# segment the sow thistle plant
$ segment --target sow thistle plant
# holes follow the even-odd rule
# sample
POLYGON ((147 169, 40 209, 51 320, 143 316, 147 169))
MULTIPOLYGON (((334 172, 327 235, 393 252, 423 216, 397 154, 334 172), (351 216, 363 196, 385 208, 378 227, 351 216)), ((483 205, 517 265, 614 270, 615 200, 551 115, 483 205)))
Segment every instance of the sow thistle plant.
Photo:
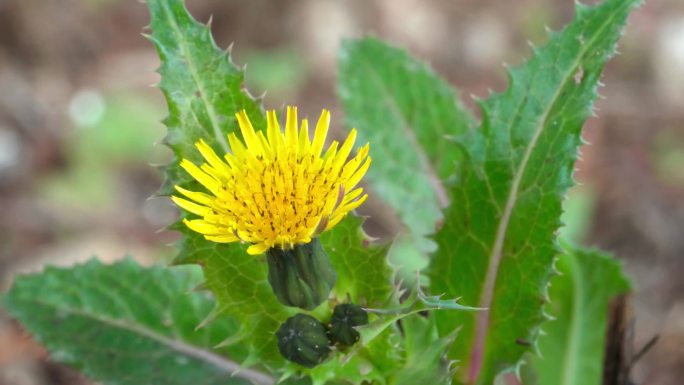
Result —
POLYGON ((417 383, 487 385, 495 383, 589 385, 614 380, 602 373, 609 301, 631 289, 618 264, 608 255, 558 239, 563 198, 571 184, 584 121, 591 115, 602 68, 612 55, 635 0, 606 0, 592 7, 577 4, 575 19, 518 67, 509 69, 509 88, 479 101, 480 122, 460 103, 456 91, 423 63, 375 38, 346 40, 340 51, 338 88, 347 127, 355 127, 340 142, 327 140, 331 114, 324 109, 314 125, 298 117, 296 107, 269 112, 243 89, 244 72, 214 43, 208 27, 192 19, 181 0, 148 0, 152 33, 145 36, 153 43, 161 59, 159 87, 168 102, 166 143, 176 156, 164 169, 165 179, 159 195, 169 196, 181 210, 180 220, 170 228, 182 234, 173 267, 141 267, 130 258, 106 267, 96 260, 70 268, 47 268, 43 273, 19 277, 1 304, 50 350, 52 358, 78 368, 88 377, 102 384, 358 384, 413 385, 417 383), (396 212, 404 230, 389 244, 370 240, 362 230, 363 219, 353 213, 372 194, 396 212))

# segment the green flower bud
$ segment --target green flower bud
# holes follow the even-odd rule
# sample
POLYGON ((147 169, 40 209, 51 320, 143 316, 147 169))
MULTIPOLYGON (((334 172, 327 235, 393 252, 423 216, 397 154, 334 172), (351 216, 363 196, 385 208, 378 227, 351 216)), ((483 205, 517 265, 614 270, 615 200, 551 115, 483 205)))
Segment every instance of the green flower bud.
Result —
POLYGON ((319 240, 315 238, 310 243, 295 245, 293 249, 286 250, 279 248, 272 248, 266 252, 268 267, 268 280, 278 300, 285 305, 310 310, 315 308, 328 298, 330 292, 336 281, 336 274, 319 240))
POLYGON ((276 333, 278 341, 278 347, 282 356, 291 361, 309 368, 316 366, 324 360, 330 352, 329 342, 324 325, 312 316, 302 314, 298 314, 286 320, 276 333))
POLYGON ((333 341, 337 342, 341 345, 350 346, 357 342, 360 337, 359 333, 354 327, 368 324, 368 315, 360 306, 353 304, 339 304, 334 309, 331 321, 330 334, 333 341))

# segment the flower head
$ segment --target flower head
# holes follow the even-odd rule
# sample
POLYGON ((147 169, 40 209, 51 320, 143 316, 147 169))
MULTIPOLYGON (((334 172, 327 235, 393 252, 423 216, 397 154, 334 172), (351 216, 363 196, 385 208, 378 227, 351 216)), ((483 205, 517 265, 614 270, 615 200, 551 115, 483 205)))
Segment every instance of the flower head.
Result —
POLYGON ((224 243, 242 241, 252 244, 247 251, 252 255, 260 254, 271 248, 292 249, 295 245, 308 243, 320 233, 333 227, 350 211, 362 204, 368 196, 357 185, 370 166, 369 145, 363 146, 353 158, 348 159, 356 139, 356 131, 352 130, 341 146, 335 140, 323 154, 323 148, 330 121, 330 112, 323 110, 316 126, 313 140, 309 140, 308 123, 305 118, 299 126, 296 107, 288 107, 285 131, 281 131, 275 111, 267 111, 267 132, 256 132, 244 110, 236 114, 244 142, 233 133, 228 136, 231 152, 219 157, 211 147, 201 139, 195 144, 206 162, 199 166, 186 159, 181 160, 181 166, 210 193, 190 191, 178 186, 174 186, 182 196, 172 196, 177 205, 202 218, 183 221, 189 228, 204 235, 207 240, 224 243))

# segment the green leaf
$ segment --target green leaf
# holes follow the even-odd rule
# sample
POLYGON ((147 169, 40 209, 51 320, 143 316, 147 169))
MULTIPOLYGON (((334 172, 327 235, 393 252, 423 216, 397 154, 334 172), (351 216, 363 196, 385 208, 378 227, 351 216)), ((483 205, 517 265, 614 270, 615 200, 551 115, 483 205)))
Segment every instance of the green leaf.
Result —
POLYGON ((203 293, 189 292, 201 276, 198 270, 190 267, 164 269, 157 267, 144 269, 130 259, 106 266, 96 260, 68 269, 48 267, 43 273, 17 277, 13 287, 3 299, 2 305, 33 334, 35 338, 46 346, 52 358, 80 369, 87 376, 104 384, 131 385, 147 384, 184 385, 191 383, 206 384, 269 384, 273 381, 269 376, 247 369, 239 371, 239 365, 223 356, 228 353, 237 358, 245 354, 243 350, 235 349, 214 351, 213 347, 226 335, 234 333, 237 327, 230 319, 223 319, 197 331, 195 327, 213 306, 213 301, 203 293))
POLYGON ((274 366, 282 365, 284 361, 278 351, 275 333, 285 320, 296 313, 297 308, 288 308, 279 303, 267 281, 267 268, 264 258, 246 254, 246 247, 238 244, 219 244, 207 242, 202 235, 187 232, 184 236, 183 248, 181 253, 202 266, 206 280, 205 285, 216 295, 217 307, 201 324, 211 324, 215 320, 230 316, 238 321, 241 329, 233 336, 226 335, 222 345, 242 345, 248 347, 249 353, 242 365, 248 366, 258 363, 274 366))
POLYGON ((179 160, 185 158, 200 164, 201 156, 193 144, 201 138, 217 150, 228 151, 227 134, 237 130, 236 113, 244 108, 255 126, 263 126, 264 119, 260 104, 243 90, 244 72, 233 64, 229 52, 218 49, 213 39, 209 26, 196 22, 185 8, 182 0, 148 0, 147 4, 150 10, 152 34, 148 37, 153 43, 160 57, 161 65, 158 71, 162 77, 158 86, 164 94, 169 108, 169 116, 163 121, 169 130, 164 142, 173 150, 175 158, 165 169, 166 180, 160 192, 164 195, 171 195, 175 184, 188 185, 193 179, 179 167, 179 160))
POLYGON ((424 305, 422 309, 429 310, 450 310, 473 311, 481 311, 486 309, 477 308, 464 305, 460 303, 459 304, 460 298, 452 299, 442 299, 444 295, 426 295, 419 290, 418 295, 418 300, 424 305))
POLYGON ((448 384, 451 376, 450 368, 445 356, 447 349, 454 340, 454 336, 440 337, 433 317, 425 317, 418 315, 413 315, 403 319, 402 324, 405 340, 404 344, 405 356, 402 368, 393 376, 397 385, 434 384, 448 384))
POLYGON ((531 365, 538 384, 579 385, 600 385, 602 380, 606 330, 608 313, 608 306, 611 299, 630 290, 629 282, 622 272, 620 264, 609 255, 595 250, 587 250, 564 245, 565 252, 560 256, 556 265, 560 274, 552 279, 549 291, 550 303, 545 307, 552 319, 542 326, 544 333, 539 339, 539 354, 531 357, 531 365))
POLYGON ((426 260, 419 256, 434 250, 434 243, 425 237, 433 232, 442 215, 440 209, 448 204, 442 181, 452 177, 462 154, 446 141, 446 137, 459 137, 467 134, 474 120, 459 103, 453 89, 426 65, 412 58, 404 51, 390 47, 374 38, 344 41, 340 55, 339 94, 344 106, 348 126, 359 128, 359 144, 369 140, 375 161, 367 176, 374 192, 396 211, 409 232, 400 240, 401 246, 392 249, 394 263, 403 265, 405 278, 413 279, 416 270, 426 266, 426 260))
MULTIPOLYGON (((181 185, 195 191, 203 190, 179 165, 180 159, 188 159, 196 163, 204 162, 193 143, 202 138, 219 153, 229 152, 226 135, 237 130, 235 113, 244 108, 254 125, 262 128, 265 124, 260 105, 243 90, 244 72, 233 65, 229 53, 219 49, 214 43, 209 26, 196 22, 185 8, 182 0, 147 0, 151 15, 152 34, 149 38, 154 43, 161 60, 160 72, 162 79, 159 85, 167 100, 170 115, 163 121, 169 130, 165 142, 173 151, 176 156, 165 169, 166 178, 161 194, 171 195, 174 185, 181 185)), ((197 263, 203 266, 208 286, 217 296, 217 308, 202 324, 208 323, 220 315, 234 317, 242 325, 239 333, 226 342, 241 341, 250 350, 245 364, 254 364, 260 356, 264 363, 282 361, 275 347, 273 334, 280 323, 292 313, 277 302, 265 280, 266 268, 263 262, 246 254, 239 244, 219 244, 208 241, 178 222, 173 228, 183 234, 175 264, 197 263)))
POLYGON ((322 234, 320 238, 338 275, 337 282, 334 289, 335 294, 344 301, 348 297, 354 303, 366 307, 375 307, 387 304, 393 290, 392 281, 392 272, 387 262, 386 258, 388 246, 373 244, 362 229, 363 218, 349 215, 332 230, 322 234))
POLYGON ((458 179, 449 189, 452 203, 445 215, 444 226, 435 238, 439 247, 430 264, 431 292, 462 298, 460 302, 466 305, 490 309, 479 313, 443 312, 435 314, 442 335, 447 335, 456 327, 461 327, 459 342, 450 350, 450 357, 463 363, 455 378, 458 383, 490 385, 498 373, 515 369, 524 353, 533 347, 537 338, 539 325, 544 319, 542 305, 554 258, 557 253, 555 234, 560 225, 561 201, 569 186, 573 185, 572 170, 581 141, 580 134, 583 123, 591 114, 602 69, 607 60, 612 56, 629 12, 638 0, 607 0, 593 8, 578 3, 575 20, 559 33, 553 33, 547 46, 534 50, 533 58, 520 67, 510 70, 508 90, 481 102, 483 121, 479 136, 463 143, 469 152, 458 179))

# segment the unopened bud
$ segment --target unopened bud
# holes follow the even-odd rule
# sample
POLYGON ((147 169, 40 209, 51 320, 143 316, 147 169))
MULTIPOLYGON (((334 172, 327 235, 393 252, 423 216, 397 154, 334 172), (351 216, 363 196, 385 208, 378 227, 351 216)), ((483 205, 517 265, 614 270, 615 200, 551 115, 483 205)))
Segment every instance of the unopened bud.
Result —
POLYGON ((329 343, 325 328, 316 318, 303 314, 298 314, 286 320, 276 333, 278 341, 278 347, 282 356, 291 361, 309 368, 313 367, 324 361, 330 352, 329 343))
POLYGON ((351 346, 359 340, 360 336, 359 332, 354 328, 368 323, 368 315, 360 306, 353 304, 339 304, 334 309, 331 321, 330 334, 333 341, 345 346, 351 346))
POLYGON ((312 310, 326 300, 336 281, 336 274, 329 260, 328 256, 323 249, 317 237, 309 243, 296 245, 291 249, 273 248, 267 251, 268 273, 268 280, 276 296, 280 302, 287 306, 297 307, 308 310, 312 310))

